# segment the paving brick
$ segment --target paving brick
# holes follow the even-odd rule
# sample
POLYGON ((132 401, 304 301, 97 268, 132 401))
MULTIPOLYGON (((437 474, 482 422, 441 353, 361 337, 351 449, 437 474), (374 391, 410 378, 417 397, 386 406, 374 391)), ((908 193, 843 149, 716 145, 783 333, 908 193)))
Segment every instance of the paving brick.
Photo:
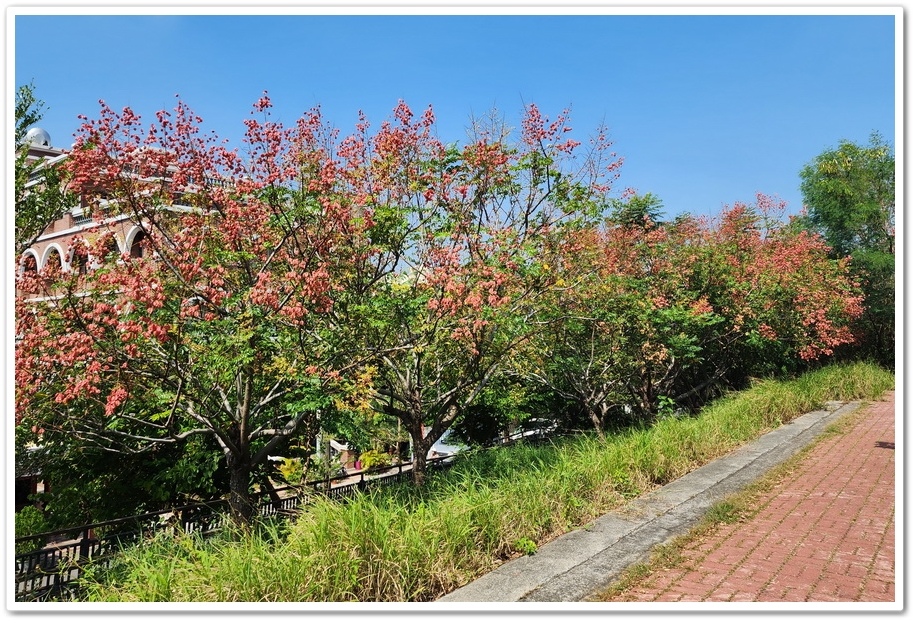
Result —
MULTIPOLYGON (((723 525, 706 534, 684 551, 684 568, 694 569, 688 573, 671 569, 663 573, 670 586, 650 599, 658 601, 848 602, 894 601, 894 449, 886 446, 894 440, 894 392, 889 392, 883 399, 862 409, 849 431, 823 439, 781 483, 758 499, 758 513, 745 523, 723 525)), ((619 597, 622 601, 649 594, 639 587, 619 597)))

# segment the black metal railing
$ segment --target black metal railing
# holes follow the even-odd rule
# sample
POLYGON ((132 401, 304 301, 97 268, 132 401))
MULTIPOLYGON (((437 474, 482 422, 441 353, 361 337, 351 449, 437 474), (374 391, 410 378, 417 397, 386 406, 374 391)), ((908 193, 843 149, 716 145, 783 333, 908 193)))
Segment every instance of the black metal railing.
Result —
POLYGON ((222 525, 227 504, 223 499, 180 507, 174 509, 16 538, 17 550, 21 543, 36 541, 43 544, 39 549, 15 555, 15 593, 17 601, 69 600, 73 595, 74 581, 79 577, 82 567, 89 563, 107 568, 117 550, 163 530, 179 527, 185 531, 207 535, 219 529, 222 525))

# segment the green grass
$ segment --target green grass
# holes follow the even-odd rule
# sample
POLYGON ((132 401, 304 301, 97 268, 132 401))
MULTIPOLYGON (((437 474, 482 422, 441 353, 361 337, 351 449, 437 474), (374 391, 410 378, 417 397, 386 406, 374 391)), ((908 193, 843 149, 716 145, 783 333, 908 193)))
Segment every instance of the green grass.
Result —
MULTIPOLYGON (((600 439, 590 434, 539 447, 521 445, 469 455, 447 472, 432 474, 422 491, 406 485, 371 491, 346 504, 319 499, 288 526, 267 525, 240 540, 226 535, 205 541, 186 535, 162 536, 125 552, 110 573, 93 573, 85 583, 89 600, 209 602, 242 601, 430 601, 488 572, 509 558, 533 553, 538 546, 623 504, 626 500, 679 477, 807 411, 822 407, 829 400, 874 399, 893 386, 894 375, 867 364, 827 367, 790 382, 760 381, 747 390, 718 400, 695 417, 664 419, 650 427, 629 430, 600 439)), ((723 517, 737 511, 722 507, 723 517)))

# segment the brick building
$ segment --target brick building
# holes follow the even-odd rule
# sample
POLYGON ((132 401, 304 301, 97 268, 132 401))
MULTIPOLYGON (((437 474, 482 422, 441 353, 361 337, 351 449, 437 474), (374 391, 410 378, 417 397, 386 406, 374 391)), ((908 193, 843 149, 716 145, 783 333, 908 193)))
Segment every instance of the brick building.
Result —
MULTIPOLYGON (((104 231, 113 233, 118 253, 130 252, 134 256, 142 255, 142 240, 145 235, 140 227, 125 215, 110 217, 98 223, 89 215, 85 205, 80 200, 49 226, 19 258, 19 270, 41 270, 56 264, 64 270, 83 269, 80 258, 74 254, 73 238, 77 236, 90 237, 104 231)), ((67 157, 66 151, 52 146, 50 136, 42 128, 33 128, 25 135, 29 145, 28 158, 36 163, 28 185, 41 185, 43 177, 42 173, 46 168, 60 165, 67 157)))

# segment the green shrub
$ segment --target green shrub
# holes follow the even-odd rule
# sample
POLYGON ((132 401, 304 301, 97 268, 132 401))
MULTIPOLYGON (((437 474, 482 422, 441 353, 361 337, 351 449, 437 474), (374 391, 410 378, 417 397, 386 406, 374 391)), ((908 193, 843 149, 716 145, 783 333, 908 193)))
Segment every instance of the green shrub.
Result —
POLYGON ((301 483, 304 477, 304 463, 302 459, 298 458, 284 458, 278 467, 279 471, 286 482, 292 484, 297 484, 301 483))
MULTIPOLYGON (((49 529, 43 512, 36 507, 30 505, 25 507, 20 511, 15 514, 15 537, 17 538, 45 532, 49 529)), ((17 555, 36 550, 42 546, 41 539, 32 539, 16 543, 15 551, 17 555)))
POLYGON ((375 450, 369 450, 362 453, 359 458, 362 470, 367 470, 391 464, 391 455, 375 450))
POLYGON ((538 548, 536 543, 527 537, 523 537, 516 540, 514 544, 515 550, 525 555, 532 555, 536 553, 538 548))

